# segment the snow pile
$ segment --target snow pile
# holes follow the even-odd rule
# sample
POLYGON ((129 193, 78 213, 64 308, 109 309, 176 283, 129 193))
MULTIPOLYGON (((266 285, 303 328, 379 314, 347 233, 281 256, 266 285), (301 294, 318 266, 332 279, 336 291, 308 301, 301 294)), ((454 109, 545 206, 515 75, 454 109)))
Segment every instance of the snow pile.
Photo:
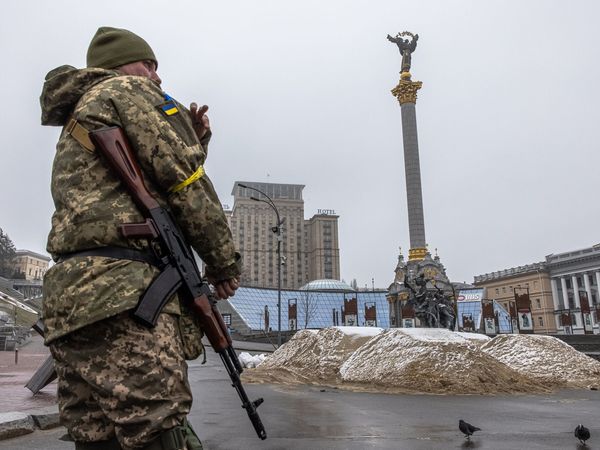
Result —
POLYGON ((328 383, 335 383, 339 377, 339 368, 344 361, 362 345, 384 330, 380 328, 372 327, 330 327, 318 331, 314 330, 302 330, 296 333, 291 340, 278 349, 253 371, 245 375, 246 380, 252 382, 307 383, 311 384, 328 383))
POLYGON ((318 332, 315 330, 300 330, 286 343, 280 347, 255 369, 251 371, 245 371, 242 375, 245 381, 254 382, 295 383, 310 383, 313 375, 314 369, 319 363, 318 332))
POLYGON ((481 345, 487 342, 491 339, 489 336, 483 334, 470 332, 453 332, 456 334, 473 343, 477 345, 481 345))
POLYGON ((400 334, 408 336, 419 341, 444 342, 457 342, 464 343, 468 341, 479 342, 481 341, 486 342, 491 339, 487 336, 476 333, 456 332, 441 328, 396 328, 387 331, 393 331, 400 334))
POLYGON ((319 378, 326 380, 331 380, 338 377, 340 367, 347 359, 351 355, 359 348, 375 336, 384 331, 380 328, 370 327, 330 327, 322 330, 318 335, 318 344, 320 352, 318 371, 319 378))
POLYGON ((318 331, 303 330, 296 333, 294 337, 255 368, 244 372, 244 380, 252 382, 326 385, 361 391, 455 394, 538 393, 557 388, 600 386, 600 363, 584 355, 556 338, 537 335, 501 335, 492 339, 482 334, 453 332, 445 329, 399 328, 385 330, 367 327, 330 327, 318 331))
POLYGON ((389 329, 369 341, 350 356, 340 368, 341 379, 346 383, 362 384, 364 389, 371 390, 399 392, 449 393, 456 394, 527 392, 539 390, 533 380, 503 364, 479 349, 481 341, 486 342, 490 338, 480 339, 474 338, 466 333, 456 333, 443 329, 413 329, 389 329))
POLYGON ((263 362, 266 358, 265 354, 258 354, 254 356, 247 352, 243 352, 239 354, 238 358, 240 362, 244 368, 253 368, 257 366, 263 362))
POLYGON ((590 385, 600 385, 600 362, 593 359, 581 353, 559 339, 551 336, 535 335, 500 335, 482 346, 481 350, 512 368, 549 385, 576 387, 586 387, 590 385))

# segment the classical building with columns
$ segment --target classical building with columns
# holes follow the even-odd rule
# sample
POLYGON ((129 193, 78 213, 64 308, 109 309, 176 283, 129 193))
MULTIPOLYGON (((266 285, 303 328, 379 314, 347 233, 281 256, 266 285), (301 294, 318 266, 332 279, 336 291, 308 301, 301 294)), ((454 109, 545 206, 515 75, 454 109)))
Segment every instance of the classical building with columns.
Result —
POLYGON ((547 256, 545 264, 550 277, 556 325, 559 333, 564 334, 600 334, 600 293, 599 289, 600 283, 600 244, 591 247, 547 256))
POLYGON ((555 334, 600 334, 600 244, 592 247, 546 256, 545 261, 507 269, 482 275, 475 276, 474 281, 475 286, 486 288, 486 296, 499 302, 514 316, 518 315, 517 301, 522 301, 524 292, 527 294, 531 312, 534 333, 555 334))

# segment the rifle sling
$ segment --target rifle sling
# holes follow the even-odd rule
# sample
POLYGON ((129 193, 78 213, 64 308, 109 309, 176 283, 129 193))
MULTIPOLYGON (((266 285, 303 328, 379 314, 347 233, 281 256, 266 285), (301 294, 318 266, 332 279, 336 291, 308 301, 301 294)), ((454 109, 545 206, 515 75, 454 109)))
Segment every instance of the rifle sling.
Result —
POLYGON ((112 246, 107 246, 59 255, 56 261, 58 263, 64 262, 67 259, 75 257, 86 257, 90 256, 95 257, 103 257, 143 262, 154 266, 160 269, 164 268, 164 264, 154 255, 146 251, 138 250, 127 248, 112 246))
POLYGON ((95 151, 95 147, 91 140, 89 136, 89 131, 76 120, 71 116, 65 127, 65 132, 70 135, 83 147, 88 151, 93 153, 95 151))
POLYGON ((152 281, 140 298, 137 306, 132 312, 133 318, 142 324, 148 327, 154 327, 160 313, 168 301, 182 285, 182 280, 179 271, 173 266, 169 264, 165 265, 162 261, 152 254, 144 251, 118 247, 107 246, 66 254, 59 255, 57 263, 63 262, 67 259, 75 257, 105 257, 109 258, 142 262, 149 264, 162 270, 152 281))

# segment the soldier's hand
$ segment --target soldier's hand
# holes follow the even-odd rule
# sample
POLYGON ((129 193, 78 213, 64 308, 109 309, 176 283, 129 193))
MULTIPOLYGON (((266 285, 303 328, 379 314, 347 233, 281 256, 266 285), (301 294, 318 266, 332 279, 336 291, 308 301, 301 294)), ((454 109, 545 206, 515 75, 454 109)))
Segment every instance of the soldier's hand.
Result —
POLYGON ((210 128, 210 124, 208 116, 206 114, 209 108, 207 105, 203 105, 199 109, 197 104, 193 102, 190 106, 191 117, 194 130, 199 140, 201 140, 210 128))
POLYGON ((218 299, 226 299, 231 296, 235 295, 235 291, 239 288, 239 283, 237 279, 233 278, 232 279, 224 280, 214 284, 215 289, 215 293, 218 299))

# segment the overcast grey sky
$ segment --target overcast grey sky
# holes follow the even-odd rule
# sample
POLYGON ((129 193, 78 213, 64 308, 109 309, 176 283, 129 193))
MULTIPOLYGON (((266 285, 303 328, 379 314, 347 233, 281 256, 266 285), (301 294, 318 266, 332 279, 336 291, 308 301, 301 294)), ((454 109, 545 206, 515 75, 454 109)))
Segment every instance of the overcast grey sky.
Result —
POLYGON ((105 1, 99 2, 23 0, 1 4, 0 51, 4 65, 0 77, 4 110, 1 124, 0 225, 20 248, 43 252, 53 207, 48 185, 58 128, 40 127, 39 96, 45 72, 63 63, 84 67, 87 46, 97 27, 105 25, 127 28, 143 36, 155 50, 165 91, 185 104, 194 101, 209 104, 214 134, 206 167, 223 203, 232 204, 231 191, 235 180, 305 184, 305 215, 310 218, 318 209, 334 209, 339 215, 341 278, 386 288, 392 280, 399 246, 406 252, 409 246, 400 113, 400 107, 389 91, 398 83, 400 63, 397 47, 386 40, 386 35, 408 30, 419 34, 418 47, 412 58, 412 78, 424 82, 417 104, 417 114, 427 241, 432 252, 436 247, 450 277, 456 281, 472 281, 474 275, 541 260, 548 254, 599 244, 600 92, 599 83, 600 3, 592 1, 302 1, 105 1))

